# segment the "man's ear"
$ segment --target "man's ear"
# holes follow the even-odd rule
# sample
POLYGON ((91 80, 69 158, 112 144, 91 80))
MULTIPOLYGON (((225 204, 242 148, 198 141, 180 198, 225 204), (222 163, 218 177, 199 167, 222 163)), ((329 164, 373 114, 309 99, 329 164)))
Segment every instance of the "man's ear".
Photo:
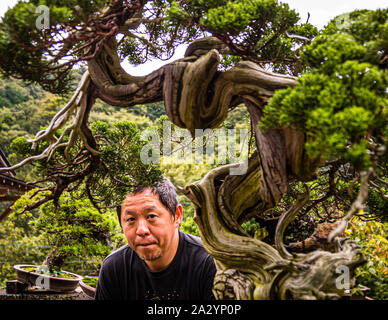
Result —
POLYGON ((181 205, 179 204, 178 204, 175 214, 175 222, 177 227, 181 224, 183 216, 183 209, 181 205))
POLYGON ((119 223, 122 228, 121 219, 121 212, 122 208, 121 205, 116 207, 116 211, 119 223))

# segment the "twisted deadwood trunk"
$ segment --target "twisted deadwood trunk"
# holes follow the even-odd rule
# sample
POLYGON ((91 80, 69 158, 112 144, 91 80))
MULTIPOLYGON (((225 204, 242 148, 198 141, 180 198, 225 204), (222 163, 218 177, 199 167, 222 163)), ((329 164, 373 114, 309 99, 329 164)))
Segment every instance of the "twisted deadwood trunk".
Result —
MULTIPOLYGON (((194 203, 196 210, 195 220, 198 225, 206 250, 216 259, 218 271, 215 278, 213 290, 218 299, 335 299, 343 295, 344 289, 337 285, 336 280, 339 276, 336 270, 345 266, 349 268, 349 275, 357 267, 364 262, 363 258, 359 257, 360 251, 355 242, 341 238, 336 239, 334 252, 319 250, 306 254, 299 254, 292 256, 284 247, 282 240, 282 234, 299 210, 308 200, 308 193, 302 197, 286 212, 281 217, 277 227, 275 241, 275 248, 254 238, 249 237, 236 227, 236 222, 231 212, 225 209, 224 192, 229 186, 228 181, 236 178, 228 176, 230 168, 236 164, 220 167, 212 170, 200 181, 186 187, 184 192, 194 203)), ((241 189, 237 192, 252 194, 251 179, 260 169, 251 162, 247 174, 243 177, 239 177, 241 189)), ((240 202, 240 206, 233 206, 235 216, 247 209, 250 204, 240 202)), ((257 185, 253 190, 257 190, 257 185)))
MULTIPOLYGON (((289 128, 280 128, 262 132, 258 127, 263 107, 277 90, 295 85, 297 78, 268 72, 251 62, 243 61, 224 72, 217 70, 220 60, 219 53, 227 49, 216 38, 205 38, 194 41, 188 48, 184 58, 166 65, 146 76, 136 77, 129 75, 121 67, 115 38, 106 41, 100 54, 88 62, 88 70, 69 104, 54 117, 51 127, 44 131, 36 140, 52 136, 54 131, 64 126, 71 112, 78 110, 73 125, 67 128, 81 137, 85 145, 94 157, 98 157, 95 142, 86 123, 92 103, 97 97, 112 105, 126 107, 164 100, 167 116, 175 125, 187 129, 193 134, 195 129, 216 128, 226 119, 229 109, 243 103, 249 111, 255 133, 257 150, 249 160, 247 171, 242 175, 232 175, 230 170, 238 168, 239 164, 225 165, 212 170, 200 181, 195 182, 182 190, 192 201, 196 209, 195 218, 206 250, 214 257, 217 267, 213 290, 218 299, 316 299, 339 298, 345 290, 337 288, 335 281, 337 267, 347 266, 351 276, 353 271, 363 260, 359 256, 359 247, 353 242, 336 236, 332 252, 319 250, 306 254, 291 254, 287 252, 282 239, 284 231, 308 199, 308 192, 280 217, 276 230, 274 246, 250 237, 239 224, 253 216, 258 216, 276 205, 285 193, 290 182, 311 180, 315 175, 321 159, 309 159, 304 151, 305 134, 289 128)), ((61 139, 50 145, 45 152, 51 154, 60 143, 61 139)))
POLYGON ((220 52, 226 49, 216 38, 205 38, 193 42, 188 48, 184 58, 171 63, 143 77, 131 77, 120 66, 116 41, 112 39, 97 58, 89 62, 90 76, 97 89, 98 96, 108 103, 118 106, 130 106, 164 100, 166 112, 170 120, 179 127, 186 128, 194 135, 195 129, 216 128, 226 119, 229 109, 241 103, 245 104, 250 114, 256 138, 257 152, 249 159, 247 172, 243 175, 231 175, 229 171, 239 164, 222 166, 211 171, 201 180, 186 187, 183 191, 192 201, 196 209, 195 217, 205 248, 215 259, 218 271, 214 283, 213 291, 218 299, 316 299, 339 298, 345 290, 336 286, 336 271, 339 266, 348 266, 350 274, 364 260, 359 257, 359 248, 354 242, 337 237, 332 252, 317 250, 308 254, 290 255, 283 244, 283 233, 287 226, 295 217, 300 209, 309 200, 308 192, 280 217, 276 230, 274 247, 251 237, 244 231, 239 223, 255 215, 259 215, 277 204, 287 190, 288 183, 293 180, 308 181, 315 177, 321 159, 309 159, 304 151, 305 135, 288 127, 261 132, 257 125, 262 115, 262 109, 276 90, 296 85, 296 78, 267 72, 252 62, 241 62, 227 71, 219 72, 220 52))

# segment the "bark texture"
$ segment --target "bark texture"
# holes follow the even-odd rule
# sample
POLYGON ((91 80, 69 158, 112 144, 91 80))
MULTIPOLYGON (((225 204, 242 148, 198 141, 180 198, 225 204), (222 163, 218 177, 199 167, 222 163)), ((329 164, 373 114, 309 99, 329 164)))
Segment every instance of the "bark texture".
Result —
POLYGON ((126 107, 163 100, 168 117, 175 125, 187 129, 194 135, 195 129, 216 128, 225 120, 230 108, 243 103, 249 111, 255 133, 257 152, 249 159, 247 171, 242 175, 230 174, 240 164, 226 165, 212 170, 201 180, 186 187, 183 191, 194 203, 196 210, 195 218, 206 250, 214 257, 218 269, 213 289, 217 299, 338 299, 345 291, 336 284, 336 271, 339 266, 346 266, 351 275, 355 267, 364 262, 358 247, 354 242, 337 237, 330 246, 330 251, 319 249, 306 254, 290 254, 283 243, 283 232, 309 198, 309 190, 286 212, 280 217, 276 230, 274 247, 251 237, 242 229, 241 222, 253 216, 258 215, 275 206, 286 192, 289 183, 294 180, 307 181, 315 177, 321 159, 309 159, 304 151, 305 135, 290 128, 280 128, 262 132, 258 127, 264 106, 276 90, 296 85, 296 78, 266 71, 252 62, 242 61, 226 71, 219 71, 220 53, 226 50, 224 45, 216 38, 204 38, 193 42, 186 51, 185 57, 169 64, 143 77, 131 77, 121 68, 117 54, 117 44, 113 38, 105 46, 105 50, 95 59, 89 62, 89 72, 99 98, 111 104, 126 107))
MULTIPOLYGON (((52 136, 54 131, 64 126, 71 113, 76 110, 75 124, 66 128, 71 131, 71 136, 79 135, 92 155, 92 165, 98 163, 98 150, 87 123, 88 114, 95 98, 99 98, 112 105, 126 107, 163 100, 168 117, 175 125, 187 129, 193 134, 195 129, 216 128, 226 119, 229 109, 244 103, 250 114, 255 134, 257 150, 249 159, 247 171, 242 174, 234 174, 240 164, 222 166, 210 171, 203 179, 184 188, 183 192, 191 199, 196 209, 195 220, 199 228, 205 248, 214 258, 218 268, 213 290, 218 299, 324 299, 339 298, 345 291, 336 284, 338 266, 347 267, 351 276, 355 267, 364 262, 357 246, 354 242, 338 237, 331 239, 330 252, 321 248, 306 254, 290 254, 283 242, 283 235, 286 228, 309 198, 309 190, 286 212, 281 216, 276 227, 274 247, 251 237, 241 228, 241 223, 253 216, 259 216, 276 205, 285 193, 291 181, 310 181, 315 175, 321 159, 309 159, 304 150, 305 134, 289 128, 278 128, 263 132, 258 128, 264 106, 277 90, 294 86, 297 78, 268 72, 252 62, 244 61, 225 71, 219 70, 220 53, 227 49, 217 38, 205 38, 194 41, 188 48, 183 58, 168 64, 146 76, 137 77, 127 74, 120 65, 116 39, 112 37, 103 43, 103 48, 95 58, 88 61, 88 70, 69 104, 55 116, 48 129, 37 136, 37 140, 52 136)), ((62 143, 60 139, 50 145, 42 156, 52 153, 62 143)))
MULTIPOLYGON (((332 244, 329 251, 321 249, 305 254, 290 254, 282 243, 282 236, 285 229, 308 199, 308 192, 295 203, 290 209, 281 216, 276 230, 275 247, 251 237, 236 229, 236 222, 231 214, 224 209, 223 199, 220 195, 227 186, 229 170, 233 165, 228 165, 212 170, 202 180, 186 187, 185 192, 195 205, 196 209, 195 221, 198 225, 206 250, 216 259, 218 271, 215 278, 213 291, 218 299, 256 299, 260 300, 273 299, 339 299, 344 293, 345 287, 338 282, 337 268, 346 268, 351 276, 354 269, 365 262, 356 243, 344 238, 337 238, 332 244)), ((234 214, 238 216, 245 208, 242 205, 234 214)), ((243 188, 247 186, 247 181, 242 181, 243 188)), ((349 276, 350 286, 355 281, 349 276)), ((249 180, 250 173, 244 177, 249 180)))

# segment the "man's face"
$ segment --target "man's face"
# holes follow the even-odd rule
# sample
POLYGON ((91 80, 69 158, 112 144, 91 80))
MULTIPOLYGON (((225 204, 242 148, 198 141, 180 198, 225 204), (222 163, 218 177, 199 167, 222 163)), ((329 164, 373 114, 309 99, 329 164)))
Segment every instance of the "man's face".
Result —
POLYGON ((174 257, 179 237, 176 231, 182 220, 182 209, 179 204, 175 219, 163 204, 161 203, 157 194, 153 194, 150 189, 146 189, 142 192, 134 195, 128 194, 122 206, 121 219, 124 234, 130 247, 143 259, 147 262, 151 262, 157 260, 160 262, 164 259, 168 262, 174 257))

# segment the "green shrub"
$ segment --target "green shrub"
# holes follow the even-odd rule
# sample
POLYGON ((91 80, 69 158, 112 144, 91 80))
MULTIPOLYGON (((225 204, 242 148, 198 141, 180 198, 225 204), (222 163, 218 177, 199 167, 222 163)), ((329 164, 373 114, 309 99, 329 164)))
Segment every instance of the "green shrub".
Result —
POLYGON ((181 223, 180 228, 180 230, 186 233, 188 233, 196 236, 200 236, 198 228, 193 218, 194 217, 188 217, 181 223))
POLYGON ((361 247, 362 252, 368 261, 366 264, 356 269, 356 275, 357 283, 369 287, 371 290, 366 293, 368 297, 375 299, 388 299, 388 255, 387 224, 383 224, 375 221, 364 221, 358 217, 354 217, 351 221, 351 226, 346 231, 346 235, 351 239, 355 240, 361 247))

